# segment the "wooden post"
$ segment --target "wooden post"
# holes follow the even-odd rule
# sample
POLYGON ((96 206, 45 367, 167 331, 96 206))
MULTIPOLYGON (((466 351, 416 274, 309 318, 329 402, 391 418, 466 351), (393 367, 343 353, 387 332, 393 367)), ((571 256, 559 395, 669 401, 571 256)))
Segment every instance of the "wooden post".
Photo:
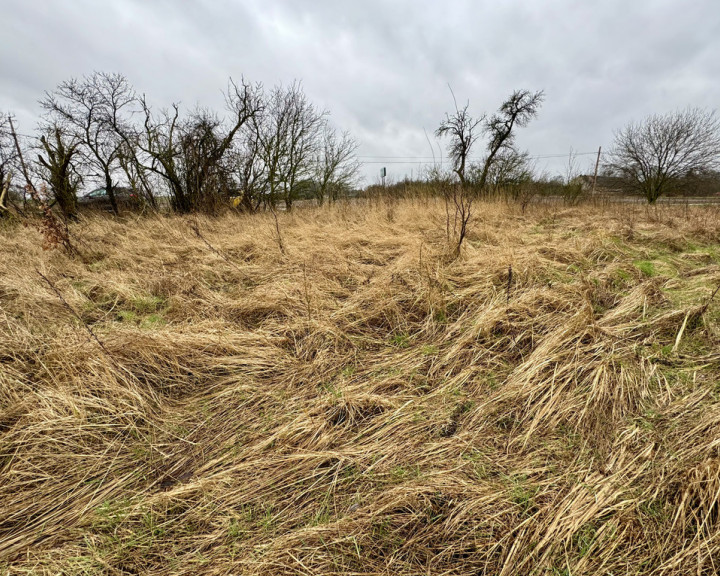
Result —
POLYGON ((593 181, 592 190, 592 194, 594 194, 595 193, 596 185, 597 178, 599 165, 601 154, 602 147, 600 146, 598 150, 598 153, 595 167, 593 181))

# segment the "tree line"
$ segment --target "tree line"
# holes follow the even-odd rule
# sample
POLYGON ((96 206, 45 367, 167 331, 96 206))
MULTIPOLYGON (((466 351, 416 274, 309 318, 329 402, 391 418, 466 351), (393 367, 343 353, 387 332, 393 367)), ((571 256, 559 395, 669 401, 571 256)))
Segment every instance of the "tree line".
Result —
POLYGON ((315 197, 319 202, 334 201, 357 185, 359 165, 356 157, 357 143, 348 132, 340 132, 329 122, 329 112, 313 105, 298 82, 266 90, 261 84, 229 80, 225 93, 225 114, 202 106, 184 111, 177 102, 158 110, 120 74, 97 72, 85 77, 64 81, 40 100, 43 113, 36 135, 19 144, 10 116, 0 119, 0 179, 6 192, 14 181, 35 189, 38 181, 50 199, 67 218, 76 216, 80 187, 92 183, 103 186, 113 212, 119 213, 118 190, 130 188, 136 201, 157 210, 161 198, 167 198, 172 209, 179 213, 198 212, 213 213, 230 204, 249 212, 276 207, 281 201, 288 210, 299 197, 315 197))
MULTIPOLYGON (((358 144, 348 132, 338 132, 329 121, 329 112, 313 105, 298 82, 266 89, 259 83, 227 81, 224 114, 202 106, 184 111, 178 103, 157 109, 120 74, 96 72, 88 76, 64 81, 40 100, 43 115, 34 137, 19 139, 9 116, 0 116, 0 216, 7 210, 12 182, 36 192, 39 187, 67 219, 75 217, 80 188, 91 183, 102 186, 113 211, 119 213, 118 190, 131 190, 135 201, 154 210, 167 199, 173 211, 214 213, 230 205, 249 213, 283 204, 288 211, 300 197, 332 202, 357 187, 359 178, 358 144)), ((543 91, 514 90, 493 114, 472 115, 469 104, 459 107, 453 95, 454 110, 441 121, 434 134, 445 141, 452 167, 448 172, 437 165, 427 173, 426 183, 447 199, 448 228, 461 244, 474 200, 499 192, 526 205, 542 185, 528 153, 516 148, 516 131, 528 125, 538 114, 545 96, 543 91), (480 161, 471 161, 471 154, 480 144, 484 151, 480 161)), ((628 193, 640 193, 652 204, 664 194, 681 192, 704 178, 716 181, 720 164, 720 123, 714 111, 689 108, 662 115, 653 115, 615 131, 613 146, 603 166, 603 174, 614 177, 628 193)), ((570 167, 561 192, 576 198, 582 190, 570 167)))
MULTIPOLYGON (((468 104, 459 108, 453 93, 454 111, 448 114, 435 131, 436 137, 445 138, 452 167, 450 172, 436 168, 431 174, 431 180, 444 193, 446 204, 446 224, 448 240, 458 256, 472 214, 474 201, 500 191, 505 197, 519 201, 524 208, 537 191, 539 182, 528 153, 519 150, 515 145, 517 129, 527 126, 538 114, 544 100, 544 91, 516 90, 503 102, 495 113, 472 116, 468 104), (479 162, 471 162, 471 152, 484 137, 484 153, 479 162)), ((665 194, 689 192, 703 179, 720 183, 720 122, 714 111, 690 107, 663 115, 657 114, 629 124, 614 133, 614 145, 603 166, 603 173, 617 180, 623 192, 643 195, 651 205, 665 194)), ((582 181, 570 165, 566 179, 562 184, 563 194, 575 198, 582 193, 582 181)))
MULTIPOLYGON (((651 204, 664 195, 697 193, 703 182, 712 184, 720 192, 720 120, 714 110, 689 107, 664 114, 654 114, 638 121, 633 121, 615 132, 613 145, 600 167, 602 176, 614 182, 620 192, 643 196, 651 204)), ((453 178, 461 186, 470 190, 473 196, 491 195, 498 191, 517 200, 523 196, 522 188, 560 182, 571 195, 579 193, 582 181, 572 151, 569 155, 569 163, 565 177, 550 178, 537 174, 528 153, 517 149, 515 142, 516 129, 527 125, 537 115, 544 97, 543 93, 517 90, 509 97, 492 116, 473 117, 466 106, 460 109, 455 102, 455 112, 447 115, 436 131, 437 137, 447 137, 453 178), (469 161, 471 151, 481 136, 486 136, 485 153, 479 162, 469 161)))

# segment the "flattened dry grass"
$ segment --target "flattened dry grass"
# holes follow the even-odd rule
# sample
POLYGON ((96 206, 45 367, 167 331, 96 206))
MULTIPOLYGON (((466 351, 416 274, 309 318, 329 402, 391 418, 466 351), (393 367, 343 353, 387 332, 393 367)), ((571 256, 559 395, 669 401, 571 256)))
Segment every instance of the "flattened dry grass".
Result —
POLYGON ((274 221, 266 216, 190 220, 168 217, 115 220, 94 217, 73 227, 81 258, 41 250, 34 229, 1 229, 0 274, 0 573, 14 574, 606 574, 716 574, 720 569, 720 300, 709 301, 720 280, 720 215, 716 209, 531 206, 525 214, 503 204, 479 204, 461 258, 448 261, 444 208, 439 202, 408 202, 328 206, 279 215, 285 254, 279 250, 274 221), (66 306, 37 272, 47 277, 67 302, 66 306))

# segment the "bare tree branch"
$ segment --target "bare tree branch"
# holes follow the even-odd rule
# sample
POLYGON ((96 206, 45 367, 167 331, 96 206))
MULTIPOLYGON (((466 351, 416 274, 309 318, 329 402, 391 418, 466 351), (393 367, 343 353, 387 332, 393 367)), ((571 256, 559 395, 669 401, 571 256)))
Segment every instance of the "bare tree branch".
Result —
POLYGON ((674 189, 679 189, 686 178, 696 173, 720 167, 720 121, 714 112, 696 108, 689 108, 664 115, 653 115, 640 122, 633 122, 615 133, 615 143, 606 167, 624 179, 629 187, 644 195, 649 203, 653 203, 662 195, 674 189))

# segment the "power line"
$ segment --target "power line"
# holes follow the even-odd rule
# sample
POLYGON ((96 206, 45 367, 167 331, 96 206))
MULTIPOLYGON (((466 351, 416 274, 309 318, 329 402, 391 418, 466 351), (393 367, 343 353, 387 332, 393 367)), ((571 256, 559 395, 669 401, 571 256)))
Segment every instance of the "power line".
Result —
MULTIPOLYGON (((388 161, 382 160, 378 160, 368 161, 360 160, 359 162, 362 164, 410 164, 433 163, 431 158, 428 160, 405 160, 407 161, 393 160, 388 161)), ((440 163, 445 164, 449 162, 448 160, 443 160, 442 162, 438 161, 435 161, 436 164, 440 163)))
POLYGON ((412 160, 415 159, 432 159, 432 156, 358 156, 358 158, 379 159, 408 159, 412 160))
MULTIPOLYGON (((585 155, 593 155, 598 154, 596 150, 591 152, 571 152, 548 154, 529 156, 529 158, 542 158, 561 157, 585 155)), ((432 159, 432 156, 393 156, 379 155, 375 156, 365 155, 359 155, 358 158, 377 159, 432 159)), ((478 156, 471 156, 470 158, 478 159, 478 156)))
MULTIPOLYGON (((426 162, 426 163, 445 164, 453 162, 447 158, 439 161, 430 156, 357 156, 361 164, 414 164, 426 162)), ((580 156, 592 156, 597 155, 597 151, 591 152, 577 152, 558 154, 551 154, 528 156, 527 159, 532 160, 560 158, 566 158, 580 156)), ((467 158, 470 160, 479 160, 483 158, 475 156, 467 158)))

